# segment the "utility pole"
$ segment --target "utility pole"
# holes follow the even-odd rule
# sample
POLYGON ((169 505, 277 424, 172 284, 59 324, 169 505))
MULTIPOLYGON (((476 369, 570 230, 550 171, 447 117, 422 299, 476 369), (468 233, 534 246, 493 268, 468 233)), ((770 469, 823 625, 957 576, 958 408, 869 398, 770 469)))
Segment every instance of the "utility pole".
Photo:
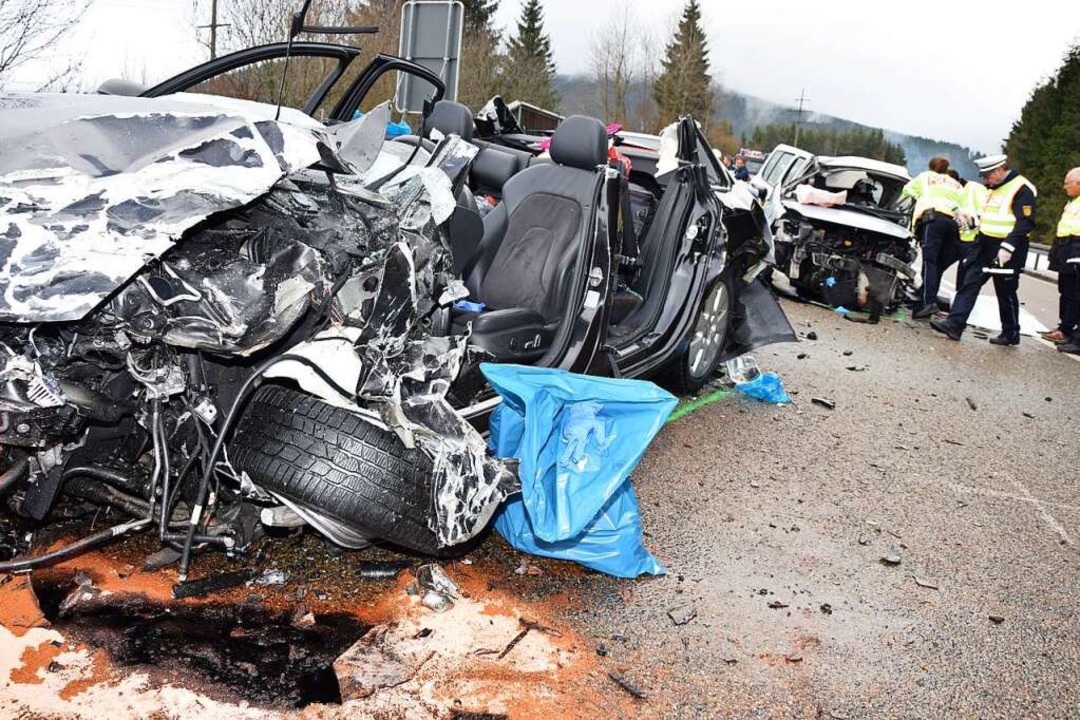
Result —
POLYGON ((798 103, 797 120, 795 127, 795 132, 793 146, 798 147, 799 136, 804 104, 809 102, 811 100, 805 97, 805 89, 801 89, 799 97, 795 99, 798 103))
POLYGON ((207 25, 203 25, 197 26, 201 29, 210 28, 210 40, 209 42, 210 56, 211 61, 217 57, 217 31, 219 27, 227 27, 231 23, 218 23, 218 0, 211 0, 211 22, 207 25))

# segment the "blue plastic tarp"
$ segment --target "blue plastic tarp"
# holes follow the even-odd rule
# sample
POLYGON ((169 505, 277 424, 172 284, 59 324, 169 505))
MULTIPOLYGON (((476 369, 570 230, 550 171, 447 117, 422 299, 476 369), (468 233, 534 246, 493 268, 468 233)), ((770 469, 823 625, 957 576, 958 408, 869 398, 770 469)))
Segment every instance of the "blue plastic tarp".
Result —
POLYGON ((643 573, 662 574, 666 571, 642 544, 641 518, 629 476, 677 403, 676 398, 650 382, 585 376, 554 369, 484 363, 480 369, 503 399, 490 420, 490 446, 497 456, 518 458, 522 492, 508 500, 495 520, 496 530, 515 548, 533 554, 572 561, 618 577, 636 577, 643 573))
MULTIPOLYGON (((400 122, 394 122, 390 119, 387 123, 384 138, 390 139, 404 135, 411 135, 413 131, 409 124, 402 119, 400 122)), ((358 110, 354 111, 353 120, 361 117, 365 114, 358 110)))
POLYGON ((759 375, 751 380, 735 384, 735 390, 747 396, 775 404, 791 404, 791 399, 784 389, 780 378, 776 373, 768 372, 759 375))

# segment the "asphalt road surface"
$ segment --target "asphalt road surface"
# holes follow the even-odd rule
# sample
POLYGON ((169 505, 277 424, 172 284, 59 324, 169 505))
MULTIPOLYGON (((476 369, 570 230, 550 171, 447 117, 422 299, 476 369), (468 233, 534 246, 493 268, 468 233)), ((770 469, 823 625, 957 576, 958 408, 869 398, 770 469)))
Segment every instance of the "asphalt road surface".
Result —
POLYGON ((780 372, 797 405, 783 409, 731 400, 710 406, 665 428, 634 475, 650 544, 671 572, 663 579, 633 583, 618 599, 577 614, 597 641, 628 637, 610 656, 639 678, 651 693, 640 705, 642 715, 659 717, 808 718, 1080 718, 1080 620, 1076 602, 1080 579, 1080 459, 1075 432, 1080 415, 1080 372, 1073 361, 1028 338, 1018 348, 997 348, 968 334, 960 344, 937 335, 921 322, 856 325, 815 306, 784 304, 799 333, 815 330, 819 340, 767 349, 757 355, 760 366, 780 372), (676 627, 667 610, 690 604, 697 616, 676 627), (836 401, 833 411, 810 402, 819 395, 836 401))

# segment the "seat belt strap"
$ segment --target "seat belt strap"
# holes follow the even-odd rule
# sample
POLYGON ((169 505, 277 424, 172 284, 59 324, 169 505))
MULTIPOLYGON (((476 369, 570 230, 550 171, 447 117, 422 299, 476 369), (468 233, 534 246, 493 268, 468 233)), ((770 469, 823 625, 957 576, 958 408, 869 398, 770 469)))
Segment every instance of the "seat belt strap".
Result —
POLYGON ((622 226, 622 247, 619 259, 621 263, 634 267, 640 267, 639 249, 634 228, 632 210, 630 200, 628 180, 624 176, 620 181, 619 189, 620 201, 620 208, 619 213, 622 226))

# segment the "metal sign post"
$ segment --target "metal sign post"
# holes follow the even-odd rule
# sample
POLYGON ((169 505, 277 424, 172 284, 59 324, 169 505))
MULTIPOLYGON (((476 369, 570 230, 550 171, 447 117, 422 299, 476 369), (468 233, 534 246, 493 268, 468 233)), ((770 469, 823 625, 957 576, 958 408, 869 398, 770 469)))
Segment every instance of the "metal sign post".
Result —
MULTIPOLYGON (((462 37, 464 7, 460 0, 408 0, 402 8, 399 50, 399 56, 435 71, 443 80, 446 86, 445 99, 456 101, 462 37)), ((422 112, 424 100, 430 95, 431 85, 419 78, 403 73, 398 78, 395 101, 398 110, 404 112, 422 112)))

